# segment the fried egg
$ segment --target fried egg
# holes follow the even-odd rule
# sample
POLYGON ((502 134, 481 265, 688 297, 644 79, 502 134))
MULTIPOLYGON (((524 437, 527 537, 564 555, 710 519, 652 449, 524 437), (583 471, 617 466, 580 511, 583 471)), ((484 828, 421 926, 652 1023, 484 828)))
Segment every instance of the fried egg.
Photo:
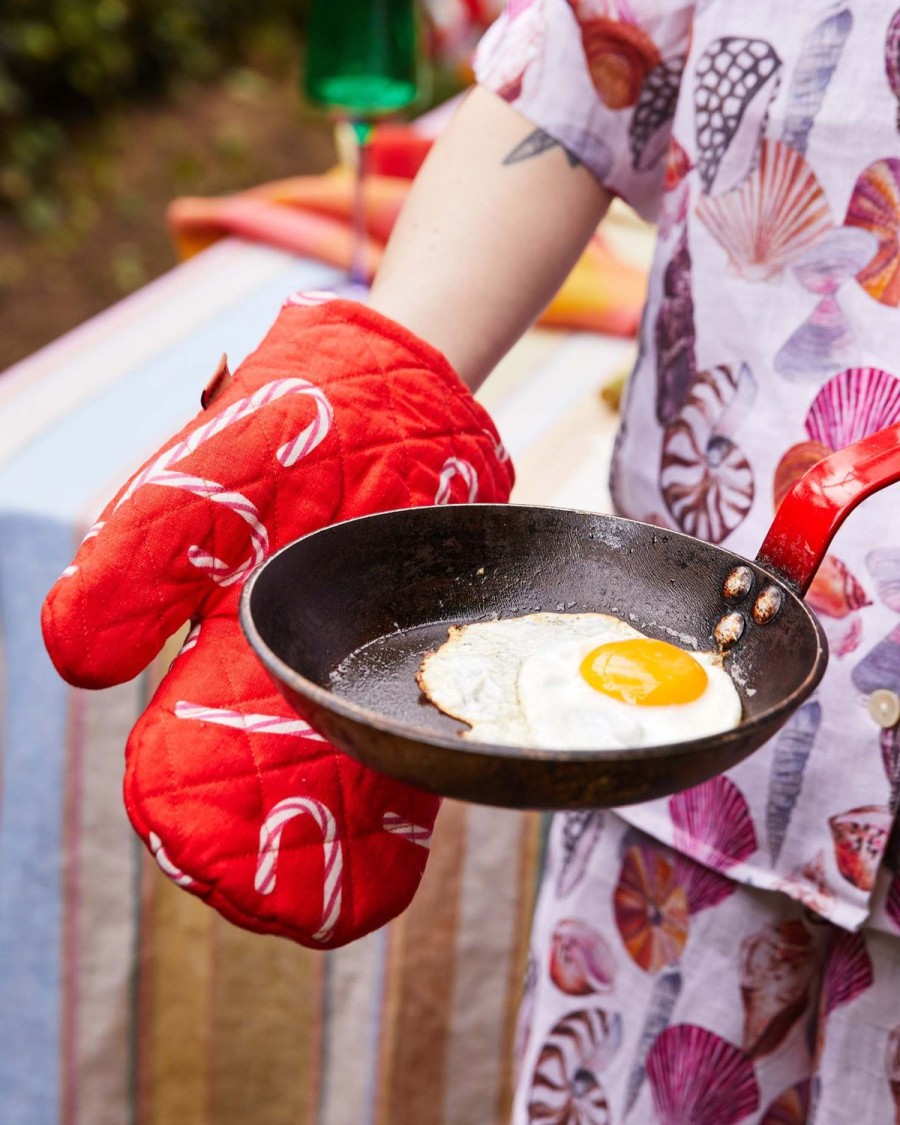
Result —
POLYGON ((548 749, 619 749, 666 744, 719 734, 739 724, 742 711, 740 697, 717 652, 693 652, 645 635, 614 616, 597 613, 535 613, 523 617, 450 627, 447 641, 424 659, 417 678, 422 691, 439 710, 470 725, 462 737, 472 741, 548 749))

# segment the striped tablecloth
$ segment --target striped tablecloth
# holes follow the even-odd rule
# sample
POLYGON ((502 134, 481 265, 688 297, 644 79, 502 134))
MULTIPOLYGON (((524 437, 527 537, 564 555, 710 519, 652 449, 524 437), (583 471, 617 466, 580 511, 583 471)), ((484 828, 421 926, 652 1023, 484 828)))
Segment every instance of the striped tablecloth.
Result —
MULTIPOLYGON (((107 498, 124 477, 196 410, 199 392, 224 349, 234 367, 261 337, 288 292, 301 287, 330 288, 339 281, 330 270, 260 247, 224 241, 0 376, 0 755, 0 1123, 12 1125, 483 1125, 506 1120, 514 1024, 541 843, 540 817, 447 802, 441 814, 429 867, 419 894, 404 918, 348 948, 324 955, 236 929, 165 879, 130 832, 120 798, 123 745, 166 660, 134 682, 96 694, 69 689, 56 677, 42 647, 38 620, 41 601, 107 498)), ((597 394, 602 383, 628 362, 630 343, 591 336, 532 331, 500 366, 480 393, 518 466, 517 501, 604 508, 605 470, 614 420, 597 394)))

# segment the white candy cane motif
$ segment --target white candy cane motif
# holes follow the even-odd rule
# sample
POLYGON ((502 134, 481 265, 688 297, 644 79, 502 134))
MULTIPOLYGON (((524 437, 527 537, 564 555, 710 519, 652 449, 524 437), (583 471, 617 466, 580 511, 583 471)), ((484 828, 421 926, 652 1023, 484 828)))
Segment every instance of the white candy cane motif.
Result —
POLYGON ((297 291, 289 295, 285 300, 284 304, 288 305, 306 307, 311 307, 323 304, 338 298, 334 292, 326 291, 309 290, 307 291, 297 291))
POLYGON ((195 887, 200 885, 196 880, 183 872, 171 862, 167 854, 160 838, 156 833, 150 832, 149 841, 152 853, 162 871, 178 885, 185 888, 195 887))
POLYGON ((338 919, 341 905, 342 849, 338 838, 334 816, 322 802, 310 798, 295 797, 282 800, 274 806, 261 827, 255 889, 261 894, 270 894, 274 889, 282 834, 287 823, 296 817, 307 814, 313 817, 321 833, 324 856, 323 910, 321 927, 313 936, 314 940, 323 941, 329 937, 338 919))
POLYGON ((461 476, 469 489, 468 503, 474 502, 478 487, 478 477, 475 469, 470 462, 450 456, 445 462, 442 468, 435 500, 435 504, 441 505, 450 503, 450 486, 452 481, 457 475, 461 476))
POLYGON ((198 643, 201 631, 202 622, 198 622, 190 627, 178 655, 182 655, 195 647, 198 643))
POLYGON ((256 713, 243 713, 239 711, 205 706, 184 701, 177 701, 174 708, 175 718, 186 720, 202 721, 233 728, 242 729, 250 733, 280 734, 322 742, 327 741, 306 723, 296 719, 288 719, 278 716, 256 713))
POLYGON ((403 837, 409 841, 426 849, 430 849, 433 834, 431 830, 425 827, 403 819, 399 814, 392 812, 385 812, 382 821, 382 827, 386 832, 403 837))
POLYGON ((323 391, 304 379, 282 379, 268 383, 246 398, 237 401, 208 422, 194 430, 184 439, 158 457, 134 477, 116 506, 121 507, 142 485, 153 484, 184 489, 206 497, 233 511, 246 521, 251 529, 252 557, 233 571, 195 546, 189 550, 191 563, 203 569, 220 585, 231 584, 248 573, 265 555, 268 549, 268 536, 255 507, 246 497, 215 482, 171 470, 171 466, 229 427, 284 396, 296 394, 311 396, 316 405, 316 417, 298 436, 283 445, 275 454, 280 463, 288 468, 316 448, 330 430, 333 420, 333 410, 323 391))
MULTIPOLYGON (((98 521, 91 527, 85 535, 82 541, 81 546, 98 535, 105 525, 105 521, 98 521)), ((62 573, 61 577, 69 577, 78 572, 79 568, 76 564, 72 564, 66 567, 62 573)))
POLYGON ((509 454, 501 439, 495 436, 490 430, 483 428, 482 431, 489 439, 493 444, 495 453, 499 462, 504 463, 509 460, 509 454))

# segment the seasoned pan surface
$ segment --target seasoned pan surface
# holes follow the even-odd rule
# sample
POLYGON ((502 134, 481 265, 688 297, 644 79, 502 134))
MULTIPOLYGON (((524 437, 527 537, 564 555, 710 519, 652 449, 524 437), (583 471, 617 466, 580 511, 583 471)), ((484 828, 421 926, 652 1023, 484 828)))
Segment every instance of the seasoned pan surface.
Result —
POLYGON ((251 577, 242 596, 241 619, 249 641, 279 687, 299 713, 334 744, 375 769, 445 795, 482 803, 524 808, 577 808, 638 802, 686 788, 733 766, 768 739, 821 680, 828 653, 820 626, 797 593, 775 573, 754 562, 689 537, 628 520, 565 509, 509 505, 472 505, 409 509, 366 517, 325 528, 284 548, 251 577), (744 632, 725 659, 743 702, 744 719, 738 728, 717 737, 626 751, 540 750, 476 743, 460 738, 466 725, 440 713, 421 694, 415 676, 424 655, 444 642, 449 626, 538 612, 601 612, 616 615, 644 633, 691 648, 715 650, 715 627, 729 614, 744 632), (775 590, 782 607, 766 625, 755 624, 753 611, 760 594, 775 590), (737 596, 725 582, 736 566, 747 567, 752 579, 749 592, 737 596))

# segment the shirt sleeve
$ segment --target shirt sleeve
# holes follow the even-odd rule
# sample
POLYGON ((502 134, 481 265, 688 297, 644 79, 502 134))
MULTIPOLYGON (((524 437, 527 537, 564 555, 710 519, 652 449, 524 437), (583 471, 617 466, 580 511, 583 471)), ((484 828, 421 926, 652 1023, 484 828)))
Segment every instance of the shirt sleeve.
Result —
POLYGON ((481 40, 474 59, 477 82, 497 93, 589 168, 607 189, 624 199, 646 219, 654 219, 660 200, 664 160, 691 36, 694 2, 686 0, 508 0, 505 10, 481 40))

